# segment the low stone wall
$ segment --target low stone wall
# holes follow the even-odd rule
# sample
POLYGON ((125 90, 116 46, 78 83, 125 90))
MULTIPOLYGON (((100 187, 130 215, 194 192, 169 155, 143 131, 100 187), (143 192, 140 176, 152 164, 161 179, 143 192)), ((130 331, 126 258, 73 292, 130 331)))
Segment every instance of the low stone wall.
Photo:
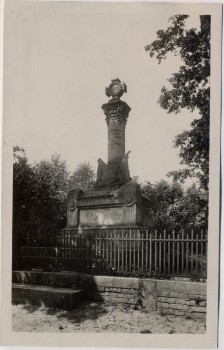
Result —
POLYGON ((94 276, 82 274, 55 272, 42 272, 14 271, 12 279, 14 283, 34 284, 38 284, 61 287, 79 288, 86 289, 88 298, 97 301, 108 301, 127 304, 140 308, 144 308, 149 311, 152 310, 164 315, 171 315, 182 316, 190 318, 206 318, 206 283, 186 282, 180 281, 160 280, 120 277, 106 276, 94 276))
POLYGON ((80 275, 78 279, 78 285, 83 287, 87 289, 89 293, 89 298, 98 301, 107 301, 116 302, 135 305, 138 303, 139 295, 139 279, 135 278, 112 277, 110 276, 98 276, 80 275))
POLYGON ((89 292, 89 297, 94 300, 109 301, 130 304, 140 308, 143 307, 149 311, 156 311, 161 314, 183 316, 190 318, 206 318, 206 283, 187 282, 164 280, 158 280, 120 277, 98 276, 92 276, 84 275, 78 277, 78 285, 86 288, 89 292))
POLYGON ((190 318, 206 318, 206 285, 203 283, 188 282, 172 281, 157 281, 157 311, 162 314, 175 315, 180 316, 184 316, 190 318))

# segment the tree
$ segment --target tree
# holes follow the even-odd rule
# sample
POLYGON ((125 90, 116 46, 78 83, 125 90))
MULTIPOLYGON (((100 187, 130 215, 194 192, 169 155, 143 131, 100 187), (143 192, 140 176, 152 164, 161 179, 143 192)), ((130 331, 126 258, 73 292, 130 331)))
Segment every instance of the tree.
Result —
POLYGON ((80 189, 83 191, 85 191, 93 188, 93 186, 95 182, 95 178, 96 176, 94 170, 88 161, 83 163, 81 163, 73 173, 70 178, 69 183, 70 181, 70 187, 72 187, 80 189))
POLYGON ((150 209, 148 214, 153 216, 154 220, 154 228, 160 231, 164 229, 169 231, 176 230, 206 226, 207 222, 207 201, 206 192, 203 191, 194 184, 185 191, 179 182, 173 181, 171 184, 166 181, 162 180, 154 184, 147 182, 142 186, 142 193, 153 200, 156 204, 155 209, 150 209))
POLYGON ((22 148, 15 146, 14 151, 13 180, 13 220, 14 226, 17 226, 36 225, 60 227, 64 226, 64 220, 66 213, 66 208, 65 201, 68 188, 68 184, 69 174, 67 170, 66 163, 61 159, 59 155, 53 155, 50 161, 46 160, 38 162, 33 165, 29 164, 25 152, 22 148))
POLYGON ((169 230, 179 227, 179 223, 177 219, 177 215, 170 215, 173 210, 182 199, 184 192, 181 185, 175 181, 171 185, 166 181, 162 180, 153 184, 148 181, 142 186, 142 194, 152 199, 155 204, 155 208, 149 210, 149 215, 152 215, 154 219, 154 228, 160 230, 166 229, 169 230))
POLYGON ((52 156, 50 161, 46 160, 41 161, 35 164, 33 168, 35 173, 35 184, 36 194, 35 203, 33 207, 33 215, 35 215, 37 221, 45 225, 59 226, 59 227, 63 225, 66 214, 66 207, 65 202, 68 189, 69 185, 69 175, 65 161, 61 160, 60 155, 56 154, 52 156))
POLYGON ((24 149, 16 145, 13 149, 14 162, 13 167, 13 224, 20 222, 23 226, 31 220, 32 214, 32 207, 35 200, 36 192, 35 186, 36 182, 35 179, 35 175, 32 165, 28 164, 28 160, 24 149))
POLYGON ((67 169, 66 162, 61 159, 60 155, 56 154, 52 156, 50 160, 43 160, 34 164, 29 164, 25 150, 18 146, 13 147, 14 154, 13 177, 13 219, 14 227, 27 226, 31 224, 34 226, 43 226, 47 227, 52 226, 61 228, 65 225, 66 209, 66 199, 69 188, 74 187, 82 189, 84 191, 93 187, 95 177, 94 170, 88 162, 80 164, 71 176, 67 169))
POLYGON ((200 16, 201 23, 201 27, 199 31, 195 29, 186 29, 185 22, 189 16, 185 15, 176 15, 170 19, 171 25, 165 30, 159 30, 157 33, 157 39, 145 47, 146 51, 149 51, 151 57, 155 55, 159 63, 166 58, 168 53, 173 53, 180 56, 183 63, 180 67, 178 72, 173 74, 169 81, 172 88, 162 87, 161 94, 159 101, 161 107, 171 113, 179 113, 181 109, 186 108, 191 111, 198 110, 200 118, 192 121, 190 130, 177 135, 174 141, 174 146, 180 149, 181 164, 188 166, 178 171, 173 171, 168 174, 176 180, 184 181, 189 176, 198 178, 202 188, 208 191, 209 171, 209 145, 210 91, 209 81, 210 73, 210 24, 211 18, 207 15, 200 16))

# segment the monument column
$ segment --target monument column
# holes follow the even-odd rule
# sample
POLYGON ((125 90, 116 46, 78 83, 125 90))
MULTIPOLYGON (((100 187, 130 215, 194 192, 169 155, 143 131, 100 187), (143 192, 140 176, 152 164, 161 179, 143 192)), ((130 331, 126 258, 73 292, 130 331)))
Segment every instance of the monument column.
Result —
POLYGON ((110 101, 102 106, 102 108, 106 116, 106 120, 108 128, 108 162, 113 163, 120 162, 125 156, 125 128, 128 116, 131 109, 126 102, 120 100, 120 98, 127 89, 126 85, 121 83, 119 79, 114 79, 108 88, 106 88, 106 95, 113 97, 110 101))
POLYGON ((111 97, 109 101, 101 106, 106 117, 106 121, 108 129, 108 161, 106 164, 100 157, 98 160, 97 179, 93 189, 84 192, 79 189, 72 188, 67 195, 67 230, 79 227, 84 228, 88 227, 92 228, 103 227, 121 227, 125 226, 134 228, 146 222, 144 218, 145 213, 148 213, 148 208, 152 207, 151 201, 141 195, 140 185, 132 181, 129 170, 128 159, 130 151, 125 154, 125 129, 127 120, 131 109, 126 102, 120 100, 120 98, 127 89, 126 85, 121 83, 119 79, 113 79, 106 91, 106 95, 111 97))

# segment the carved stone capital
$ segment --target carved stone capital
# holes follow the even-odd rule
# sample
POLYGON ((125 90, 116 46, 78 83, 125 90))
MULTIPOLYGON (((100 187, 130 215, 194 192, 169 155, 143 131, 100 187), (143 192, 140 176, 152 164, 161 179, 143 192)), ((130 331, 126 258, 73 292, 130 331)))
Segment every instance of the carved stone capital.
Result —
POLYGON ((112 101, 110 101, 102 106, 103 111, 106 116, 106 121, 108 126, 110 118, 117 118, 116 120, 120 125, 124 120, 125 124, 129 115, 129 113, 131 109, 127 104, 126 102, 118 100, 116 101, 110 100, 112 101))

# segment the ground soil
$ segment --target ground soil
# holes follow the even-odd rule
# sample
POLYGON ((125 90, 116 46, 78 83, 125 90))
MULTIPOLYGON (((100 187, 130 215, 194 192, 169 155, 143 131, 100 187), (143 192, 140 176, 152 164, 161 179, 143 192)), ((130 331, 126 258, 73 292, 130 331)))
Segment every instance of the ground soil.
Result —
POLYGON ((91 302, 82 305, 71 311, 65 311, 57 309, 47 308, 45 306, 21 305, 12 305, 12 321, 13 331, 24 332, 109 332, 132 333, 151 333, 155 334, 159 333, 164 334, 182 333, 199 334, 205 333, 206 327, 205 320, 193 320, 175 316, 169 316, 159 315, 154 311, 147 312, 143 309, 136 310, 129 306, 107 303, 96 303, 91 302))

